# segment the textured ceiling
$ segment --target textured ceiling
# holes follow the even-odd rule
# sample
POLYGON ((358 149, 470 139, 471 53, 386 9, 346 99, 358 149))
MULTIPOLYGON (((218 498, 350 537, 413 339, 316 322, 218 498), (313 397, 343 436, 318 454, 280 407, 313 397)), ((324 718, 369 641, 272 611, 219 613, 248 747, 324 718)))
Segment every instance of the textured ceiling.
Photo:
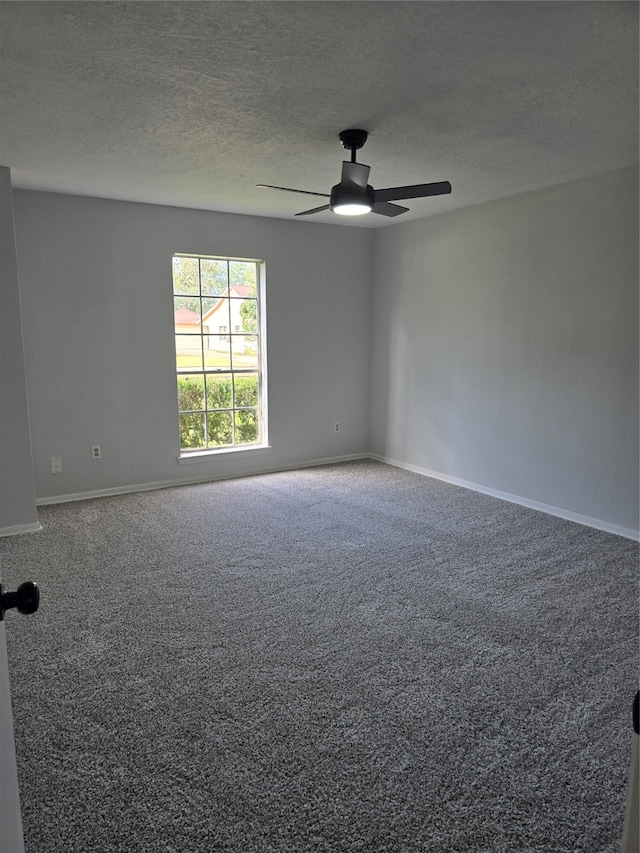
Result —
POLYGON ((255 187, 260 182, 326 193, 339 179, 341 161, 349 157, 336 140, 339 130, 360 126, 371 133, 357 159, 372 166, 370 180, 375 188, 450 179, 452 196, 407 201, 412 211, 395 220, 371 214, 347 221, 328 212, 304 220, 378 227, 613 170, 638 162, 638 2, 383 2, 289 2, 217 0, 210 2, 0 2, 0 164, 11 167, 14 186, 284 218, 323 200, 255 187))

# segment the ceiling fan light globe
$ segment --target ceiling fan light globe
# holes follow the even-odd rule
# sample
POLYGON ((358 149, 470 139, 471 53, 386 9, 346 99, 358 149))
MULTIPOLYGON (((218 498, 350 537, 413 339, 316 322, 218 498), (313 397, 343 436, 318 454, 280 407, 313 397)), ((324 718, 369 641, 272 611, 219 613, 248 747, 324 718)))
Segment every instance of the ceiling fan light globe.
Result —
POLYGON ((342 215, 349 215, 349 216, 365 214, 371 212, 371 206, 364 202, 351 203, 345 202, 341 202, 331 208, 333 212, 342 215))

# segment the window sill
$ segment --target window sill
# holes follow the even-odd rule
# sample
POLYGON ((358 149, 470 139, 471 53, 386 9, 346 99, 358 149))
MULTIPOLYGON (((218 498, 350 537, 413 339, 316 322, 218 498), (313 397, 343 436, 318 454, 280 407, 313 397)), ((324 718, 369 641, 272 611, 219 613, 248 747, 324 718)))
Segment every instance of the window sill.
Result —
POLYGON ((234 447, 228 447, 224 448, 190 452, 182 454, 178 457, 179 464, 189 464, 207 461, 212 461, 217 457, 238 454, 242 454, 251 456, 256 455, 265 455, 271 452, 272 447, 269 445, 252 445, 254 446, 234 447))

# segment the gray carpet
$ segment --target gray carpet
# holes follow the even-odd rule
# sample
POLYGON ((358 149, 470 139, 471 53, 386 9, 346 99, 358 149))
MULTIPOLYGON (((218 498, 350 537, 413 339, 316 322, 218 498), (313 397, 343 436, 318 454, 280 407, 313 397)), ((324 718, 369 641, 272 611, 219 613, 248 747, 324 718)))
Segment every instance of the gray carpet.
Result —
POLYGON ((423 853, 534 851, 619 851, 632 739, 630 711, 638 667, 637 581, 638 547, 633 542, 373 462, 358 462, 41 508, 42 533, 0 540, 6 588, 32 577, 41 583, 41 610, 33 617, 6 617, 27 853, 214 851, 229 853, 423 853))

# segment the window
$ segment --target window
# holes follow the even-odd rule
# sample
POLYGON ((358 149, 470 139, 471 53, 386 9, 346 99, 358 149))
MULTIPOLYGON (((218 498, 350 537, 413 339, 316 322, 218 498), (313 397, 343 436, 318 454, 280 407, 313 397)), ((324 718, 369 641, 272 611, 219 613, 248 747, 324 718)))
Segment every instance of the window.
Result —
POLYGON ((263 285, 264 264, 257 260, 197 256, 176 254, 173 258, 173 285, 176 364, 181 456, 199 452, 266 444, 264 362, 264 347, 261 332, 260 292, 263 285))

